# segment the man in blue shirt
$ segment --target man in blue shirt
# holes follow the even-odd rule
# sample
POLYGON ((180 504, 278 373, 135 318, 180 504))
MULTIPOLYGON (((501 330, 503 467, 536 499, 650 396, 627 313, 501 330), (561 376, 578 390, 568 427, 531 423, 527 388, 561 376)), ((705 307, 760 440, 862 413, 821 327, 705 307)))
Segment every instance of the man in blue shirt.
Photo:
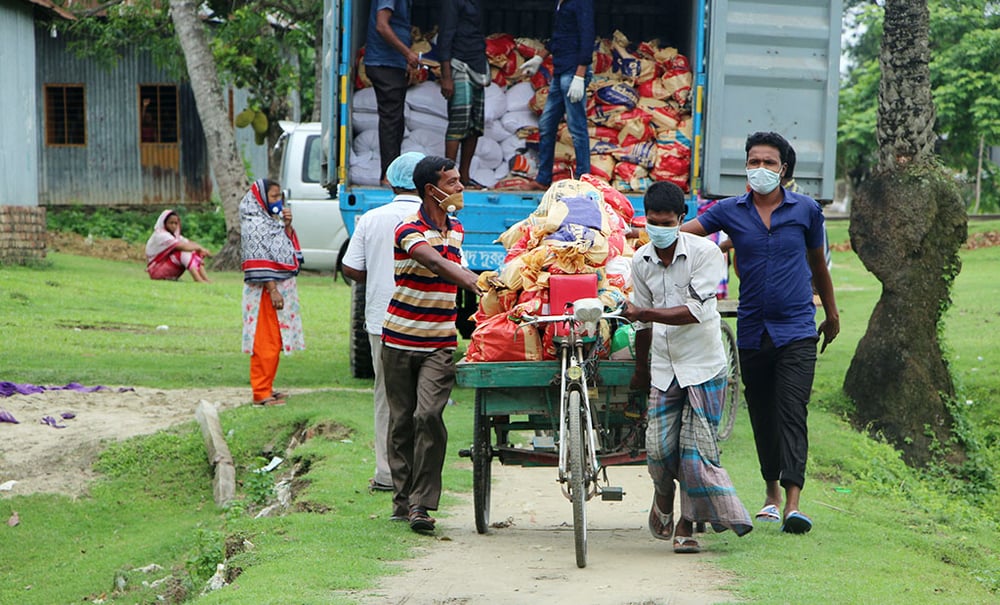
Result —
POLYGON ((575 178, 590 172, 590 150, 585 97, 585 92, 592 76, 591 65, 595 39, 593 0, 559 0, 555 11, 552 36, 545 48, 522 65, 520 71, 527 75, 534 75, 545 58, 551 54, 553 58, 553 75, 545 107, 539 121, 540 138, 539 149, 539 169, 533 188, 546 190, 552 181, 555 146, 558 126, 564 114, 573 142, 576 166, 575 178))
POLYGON ((721 201, 699 217, 684 224, 681 230, 699 235, 725 230, 734 244, 740 271, 740 291, 738 313, 738 344, 744 386, 761 472, 766 484, 766 503, 756 517, 758 521, 783 521, 782 532, 803 533, 810 531, 813 522, 799 511, 800 492, 804 484, 808 445, 807 408, 815 370, 817 340, 823 335, 821 351, 839 334, 839 318, 831 277, 824 258, 824 219, 819 204, 810 197, 786 190, 778 185, 787 168, 789 144, 780 134, 757 132, 746 138, 747 174, 751 192, 721 201), (826 318, 816 330, 811 278, 822 302, 826 318), (785 493, 785 507, 780 513, 782 487, 785 493))
POLYGON ((409 70, 419 69, 419 56, 410 49, 411 41, 411 0, 373 0, 368 25, 364 59, 365 71, 375 90, 379 117, 379 138, 381 169, 380 180, 387 185, 386 172, 390 163, 400 155, 404 131, 404 108, 406 91, 409 80, 409 70))

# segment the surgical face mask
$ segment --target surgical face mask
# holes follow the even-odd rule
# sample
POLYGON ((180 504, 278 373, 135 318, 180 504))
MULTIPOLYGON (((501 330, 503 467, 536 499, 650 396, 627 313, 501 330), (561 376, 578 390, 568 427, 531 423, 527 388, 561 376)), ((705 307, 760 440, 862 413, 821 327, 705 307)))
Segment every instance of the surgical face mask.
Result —
POLYGON ((759 168, 747 169, 747 180, 752 190, 763 195, 769 194, 777 188, 780 182, 780 173, 772 171, 766 168, 760 167, 759 168))
POLYGON ((283 208, 283 199, 278 199, 277 201, 268 201, 268 208, 272 215, 277 215, 281 213, 283 208))
POLYGON ((669 227, 654 225, 647 223, 646 230, 650 240, 657 249, 665 249, 673 245, 677 238, 680 230, 680 225, 669 227))
POLYGON ((449 195, 436 186, 432 185, 438 192, 445 196, 444 199, 440 200, 435 199, 441 209, 448 213, 456 213, 464 207, 464 201, 463 194, 460 192, 449 195))

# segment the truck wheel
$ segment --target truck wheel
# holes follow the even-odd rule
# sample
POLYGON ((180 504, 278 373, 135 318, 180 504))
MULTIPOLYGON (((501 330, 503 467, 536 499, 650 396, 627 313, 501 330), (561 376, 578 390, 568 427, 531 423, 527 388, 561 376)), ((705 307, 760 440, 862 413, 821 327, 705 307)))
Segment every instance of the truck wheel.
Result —
POLYGON ((351 373, 354 378, 373 378, 374 374, 370 344, 365 326, 365 283, 354 282, 351 287, 351 302, 349 354, 351 373))

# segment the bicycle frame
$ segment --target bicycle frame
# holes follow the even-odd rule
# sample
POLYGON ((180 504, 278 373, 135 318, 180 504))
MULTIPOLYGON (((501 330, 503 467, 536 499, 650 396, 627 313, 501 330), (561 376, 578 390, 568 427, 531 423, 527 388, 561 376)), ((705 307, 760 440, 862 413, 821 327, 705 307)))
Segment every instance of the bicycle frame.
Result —
MULTIPOLYGON (((585 362, 584 339, 584 327, 586 323, 597 323, 583 321, 577 316, 575 304, 573 315, 539 316, 527 317, 522 326, 541 324, 563 324, 567 330, 559 344, 561 366, 560 377, 560 407, 559 418, 560 436, 558 452, 558 470, 559 480, 564 496, 571 499, 567 486, 569 470, 568 455, 564 437, 567 432, 569 395, 571 391, 579 391, 587 442, 587 470, 585 480, 587 487, 586 499, 590 500, 597 491, 597 476, 602 467, 597 456, 597 449, 596 435, 599 430, 598 421, 592 412, 589 396, 588 375, 585 362)), ((622 319, 619 313, 601 313, 599 319, 622 319)))

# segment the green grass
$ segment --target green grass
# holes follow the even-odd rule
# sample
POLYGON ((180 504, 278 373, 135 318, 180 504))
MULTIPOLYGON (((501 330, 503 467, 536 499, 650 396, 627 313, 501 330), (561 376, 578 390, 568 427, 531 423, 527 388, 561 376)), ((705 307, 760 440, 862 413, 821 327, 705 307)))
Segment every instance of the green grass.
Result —
MULTIPOLYGON (((363 491, 372 468, 370 394, 357 390, 370 384, 349 376, 347 357, 348 287, 329 278, 305 275, 300 280, 307 351, 282 359, 278 379, 283 386, 330 389, 295 398, 294 405, 262 411, 244 407, 225 412, 221 419, 237 464, 241 502, 229 511, 219 511, 212 502, 210 473, 196 423, 111 446, 96 464, 103 477, 85 498, 38 496, 5 498, 0 505, 0 519, 17 509, 22 525, 0 531, 0 603, 37 604, 80 602, 107 593, 108 603, 151 603, 165 591, 141 586, 170 573, 183 580, 169 595, 197 592, 227 543, 254 545, 230 556, 229 565, 242 568, 238 590, 227 589, 194 599, 199 603, 349 603, 348 591, 369 587, 425 542, 401 524, 388 523, 389 495, 363 491), (260 465, 264 446, 283 442, 302 427, 314 427, 319 435, 295 450, 293 461, 303 468, 294 512, 280 518, 252 519, 253 498, 268 486, 253 482, 250 470, 260 465), (149 575, 128 571, 154 562, 166 570, 149 575), (125 580, 125 590, 114 593, 116 576, 125 580)), ((757 603, 981 603, 1000 602, 1000 497, 983 486, 928 477, 903 465, 895 451, 852 430, 844 419, 850 405, 839 389, 880 287, 851 252, 834 253, 834 272, 843 333, 819 359, 810 416, 810 469, 801 504, 818 525, 808 536, 786 536, 762 527, 741 540, 724 533, 711 539, 716 563, 735 575, 735 598, 757 603)), ((80 383, 168 388, 247 385, 248 358, 239 351, 240 274, 214 274, 212 285, 151 282, 138 265, 53 254, 45 267, 0 269, 0 380, 41 384, 80 383)), ((954 304, 946 319, 945 344, 978 460, 1000 469, 1000 376, 1000 339, 995 338, 1000 247, 963 252, 964 268, 955 285, 954 304)), ((764 498, 746 414, 739 414, 734 438, 724 444, 723 459, 746 506, 754 513, 764 498)), ((444 483, 453 493, 471 489, 471 472, 455 453, 470 442, 473 392, 458 388, 446 415, 450 436, 444 483)), ((830 222, 832 243, 847 241, 847 222, 830 222)), ((970 229, 997 230, 975 222, 970 229)))

